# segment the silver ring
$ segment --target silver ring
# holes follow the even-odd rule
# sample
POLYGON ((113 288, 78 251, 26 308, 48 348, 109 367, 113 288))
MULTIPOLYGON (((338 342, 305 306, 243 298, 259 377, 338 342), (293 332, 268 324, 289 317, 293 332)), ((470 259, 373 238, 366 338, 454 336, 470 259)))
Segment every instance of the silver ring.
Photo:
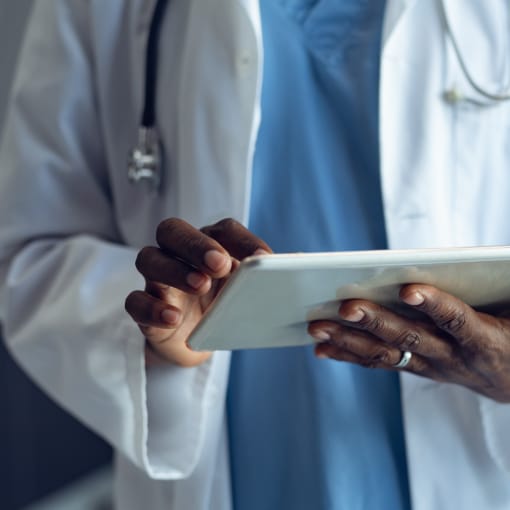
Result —
POLYGON ((401 358, 398 363, 394 364, 393 367, 396 368, 405 368, 409 363, 412 357, 412 353, 409 351, 403 351, 402 354, 401 358))

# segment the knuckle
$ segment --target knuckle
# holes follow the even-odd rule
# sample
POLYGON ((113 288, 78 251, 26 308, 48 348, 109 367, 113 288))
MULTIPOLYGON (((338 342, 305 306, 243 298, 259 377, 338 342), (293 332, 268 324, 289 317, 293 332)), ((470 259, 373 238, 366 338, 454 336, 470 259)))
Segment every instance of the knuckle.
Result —
POLYGON ((230 217, 228 217, 221 220, 214 225, 216 227, 223 230, 230 230, 239 226, 239 223, 234 219, 230 217))
POLYGON ((327 341, 332 345, 334 345, 337 350, 346 350, 347 348, 347 343, 343 335, 336 333, 338 334, 332 335, 331 340, 327 341))
POLYGON ((199 262, 195 258, 201 259, 202 255, 211 248, 211 241, 208 237, 201 235, 196 236, 194 235, 186 235, 181 237, 181 243, 185 248, 186 252, 189 254, 192 264, 194 260, 196 265, 199 262))
POLYGON ((497 345, 487 345, 484 341, 484 343, 477 344, 477 347, 475 351, 472 355, 471 363, 469 359, 468 362, 470 364, 480 362, 491 370, 496 372, 503 368, 504 369, 503 365, 506 365, 506 360, 508 357, 507 353, 497 345))
POLYGON ((449 333, 454 335, 460 332, 464 327, 466 323, 466 316, 465 312, 461 311, 446 311, 438 315, 437 321, 440 328, 449 333))
POLYGON ((174 231, 177 227, 180 222, 182 221, 177 218, 171 217, 173 218, 168 218, 164 220, 159 223, 156 229, 156 241, 160 246, 164 241, 164 239, 168 233, 174 231))
POLYGON ((425 301, 425 303, 421 306, 427 305, 426 309, 430 315, 435 317, 440 316, 445 313, 444 307, 440 300, 434 299, 432 296, 429 300, 425 301))
POLYGON ((214 225, 208 225, 200 228, 199 231, 206 235, 210 237, 212 237, 214 233, 214 225))
POLYGON ((455 374, 467 380, 473 379, 474 375, 472 368, 469 362, 466 361, 466 358, 460 357, 454 357, 443 365, 443 370, 450 374, 455 374))
POLYGON ((385 328, 385 323, 383 319, 377 315, 373 316, 365 315, 359 323, 364 328, 369 330, 373 333, 377 335, 377 334, 382 332, 385 328))
POLYGON ((420 345, 422 340, 420 334, 414 331, 405 330, 399 334, 395 342, 395 344, 400 350, 405 351, 409 350, 411 351, 416 349, 420 345))
POLYGON ((133 307, 133 294, 135 293, 131 292, 126 298, 124 304, 124 308, 127 313, 130 314, 133 307))
POLYGON ((367 368, 379 368, 382 366, 388 365, 390 362, 390 353, 387 349, 379 348, 370 353, 368 357, 364 358, 362 361, 362 365, 367 368))
POLYGON ((143 273, 143 271, 146 265, 152 254, 153 250, 153 248, 149 246, 146 246, 141 249, 138 253, 135 262, 135 266, 140 273, 143 273))
POLYGON ((422 375, 426 374, 430 372, 430 368, 426 361, 422 358, 417 356, 413 356, 406 368, 406 370, 411 371, 414 373, 422 375))
POLYGON ((224 218, 217 222, 212 225, 207 226, 202 228, 201 231, 208 236, 214 238, 222 238, 238 228, 240 224, 232 218, 228 217, 229 218, 224 218))
POLYGON ((140 291, 132 291, 126 298, 124 304, 125 311, 129 314, 134 317, 136 315, 137 305, 139 301, 140 296, 142 292, 140 291))

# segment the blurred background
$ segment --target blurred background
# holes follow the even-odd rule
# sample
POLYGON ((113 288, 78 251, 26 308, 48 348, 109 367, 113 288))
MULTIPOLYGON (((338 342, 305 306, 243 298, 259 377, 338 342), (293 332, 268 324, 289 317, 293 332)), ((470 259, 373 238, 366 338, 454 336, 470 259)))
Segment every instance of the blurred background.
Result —
MULTIPOLYGON (((0 509, 5 510, 106 510, 110 508, 111 480, 111 450, 105 443, 56 406, 26 377, 9 356, 2 341, 0 341, 0 509)), ((9 91, 27 18, 33 0, 0 0, 0 136, 2 131, 8 100, 9 91)))

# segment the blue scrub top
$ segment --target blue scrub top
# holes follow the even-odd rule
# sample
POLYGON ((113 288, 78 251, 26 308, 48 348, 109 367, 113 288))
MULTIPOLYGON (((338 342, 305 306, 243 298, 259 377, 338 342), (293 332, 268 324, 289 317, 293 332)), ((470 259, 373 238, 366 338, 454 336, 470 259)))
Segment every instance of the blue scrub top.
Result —
MULTIPOLYGON (((278 252, 371 249, 386 247, 380 191, 378 148, 378 89, 380 38, 384 4, 383 0, 261 0, 265 55, 262 100, 262 122, 255 153, 250 228, 278 252)), ((288 509, 403 510, 410 509, 398 378, 395 373, 315 358, 312 347, 234 352, 229 385, 228 407, 234 506, 237 510, 288 509)))

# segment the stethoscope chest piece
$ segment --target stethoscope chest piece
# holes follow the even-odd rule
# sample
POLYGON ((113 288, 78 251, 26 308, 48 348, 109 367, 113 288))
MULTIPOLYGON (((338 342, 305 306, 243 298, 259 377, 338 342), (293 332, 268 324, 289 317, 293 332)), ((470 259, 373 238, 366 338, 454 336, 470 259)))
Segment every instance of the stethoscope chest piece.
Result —
POLYGON ((140 126, 138 134, 138 142, 129 154, 128 165, 128 180, 133 183, 147 182, 152 190, 158 190, 161 180, 161 173, 162 157, 160 144, 158 135, 154 127, 150 127, 140 126))

